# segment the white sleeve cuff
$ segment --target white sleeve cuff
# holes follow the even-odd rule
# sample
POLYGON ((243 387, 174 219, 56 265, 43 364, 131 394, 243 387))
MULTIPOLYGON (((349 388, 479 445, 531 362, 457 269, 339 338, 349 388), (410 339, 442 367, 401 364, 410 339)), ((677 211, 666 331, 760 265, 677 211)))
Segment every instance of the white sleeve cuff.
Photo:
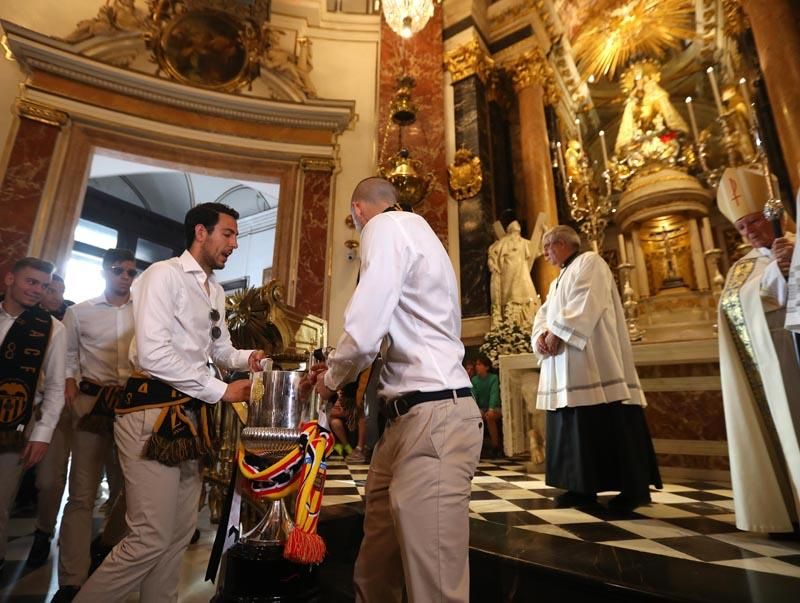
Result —
POLYGON ((49 444, 52 438, 54 432, 54 428, 43 425, 37 422, 32 431, 29 441, 43 442, 49 444))
POLYGON ((202 394, 197 397, 204 402, 214 404, 221 400, 227 388, 227 384, 221 380, 215 378, 211 378, 205 387, 202 394))

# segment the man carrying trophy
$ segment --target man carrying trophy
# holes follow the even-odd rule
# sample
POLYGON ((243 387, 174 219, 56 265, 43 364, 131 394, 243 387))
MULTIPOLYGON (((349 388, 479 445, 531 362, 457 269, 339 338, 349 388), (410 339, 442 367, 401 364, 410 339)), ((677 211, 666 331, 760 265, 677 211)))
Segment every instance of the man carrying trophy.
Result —
POLYGON ((208 370, 207 359, 224 368, 259 370, 265 352, 234 349, 225 321, 225 296, 212 271, 222 269, 237 245, 237 211, 218 203, 203 203, 189 210, 184 223, 188 249, 179 257, 153 264, 138 279, 132 290, 135 335, 131 350, 132 374, 116 408, 115 439, 124 476, 129 532, 79 591, 76 601, 123 601, 138 588, 142 602, 176 601, 182 556, 195 530, 202 479, 200 462, 211 450, 209 405, 219 402, 235 402, 250 399, 250 380, 244 379, 225 384, 208 370))
POLYGON ((396 191, 387 180, 372 177, 359 182, 351 198, 351 211, 357 230, 362 230, 360 280, 346 310, 343 334, 327 360, 327 367, 312 368, 312 380, 321 398, 327 400, 345 384, 354 381, 381 351, 384 363, 380 375, 380 393, 387 426, 374 451, 367 481, 364 537, 356 564, 354 577, 357 600, 369 602, 402 601, 404 587, 408 600, 469 601, 468 543, 469 537, 468 510, 471 480, 478 463, 483 436, 480 412, 472 397, 469 378, 461 363, 465 352, 460 339, 461 319, 457 284, 451 262, 439 239, 422 217, 398 209, 396 191))

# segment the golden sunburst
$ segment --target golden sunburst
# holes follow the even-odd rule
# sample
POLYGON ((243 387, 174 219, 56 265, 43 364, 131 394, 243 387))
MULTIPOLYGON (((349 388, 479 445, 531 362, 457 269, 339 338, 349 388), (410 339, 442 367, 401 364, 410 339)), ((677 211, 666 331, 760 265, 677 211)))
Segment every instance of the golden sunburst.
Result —
POLYGON ((691 26, 695 3, 691 0, 614 0, 604 3, 583 25, 573 45, 573 49, 582 73, 586 76, 590 74, 612 77, 634 57, 662 58, 668 49, 678 47, 683 39, 692 39, 695 33, 691 26))

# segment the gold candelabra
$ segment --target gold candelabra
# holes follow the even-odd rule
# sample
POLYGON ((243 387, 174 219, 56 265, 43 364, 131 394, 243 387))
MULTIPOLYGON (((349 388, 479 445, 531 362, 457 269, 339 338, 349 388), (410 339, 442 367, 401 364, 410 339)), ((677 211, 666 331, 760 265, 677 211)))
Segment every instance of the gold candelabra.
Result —
POLYGON ((638 328, 638 303, 635 298, 635 294, 630 281, 630 275, 635 266, 630 263, 621 263, 618 267, 622 284, 622 298, 624 311, 630 340, 635 342, 642 340, 645 331, 638 328))

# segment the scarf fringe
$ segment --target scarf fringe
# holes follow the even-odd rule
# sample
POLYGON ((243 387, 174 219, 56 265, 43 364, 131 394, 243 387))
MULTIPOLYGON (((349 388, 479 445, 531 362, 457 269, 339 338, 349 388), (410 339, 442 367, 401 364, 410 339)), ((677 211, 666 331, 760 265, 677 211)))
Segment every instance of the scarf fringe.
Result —
POLYGON ((283 556, 289 561, 300 564, 313 565, 319 564, 323 561, 327 551, 326 545, 322 537, 315 533, 311 533, 295 528, 290 533, 285 544, 283 556))
POLYGON ((173 439, 166 438, 154 432, 148 440, 142 452, 142 457, 151 460, 157 461, 167 466, 175 466, 185 461, 199 459, 204 453, 198 437, 173 439))

